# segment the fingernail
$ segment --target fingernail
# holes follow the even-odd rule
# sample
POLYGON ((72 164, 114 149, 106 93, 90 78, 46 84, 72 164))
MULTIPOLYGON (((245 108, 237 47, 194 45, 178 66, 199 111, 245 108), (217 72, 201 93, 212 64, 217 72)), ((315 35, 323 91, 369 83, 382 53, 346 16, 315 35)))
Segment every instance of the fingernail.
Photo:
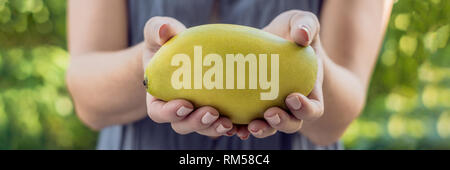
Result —
POLYGON ((167 32, 168 31, 167 28, 169 25, 168 23, 165 23, 161 24, 161 25, 159 29, 161 30, 159 30, 160 36, 164 36, 167 32))
POLYGON ((309 45, 311 43, 310 40, 311 42, 310 34, 311 36, 309 28, 305 25, 301 25, 299 26, 302 31, 303 29, 303 33, 304 35, 302 37, 304 41, 305 42, 309 45))
POLYGON ((219 133, 225 133, 231 129, 232 128, 226 128, 221 124, 217 127, 216 131, 219 133))
POLYGON ((294 110, 299 110, 301 107, 301 103, 299 99, 297 98, 299 97, 293 96, 289 97, 286 100, 287 104, 291 106, 294 110))
POLYGON ((206 125, 207 124, 209 124, 215 121, 220 116, 216 115, 212 115, 210 112, 206 112, 206 114, 202 117, 201 122, 206 125))
POLYGON ((241 137, 241 140, 247 140, 249 137, 249 135, 248 135, 241 137))
POLYGON ((270 123, 268 124, 275 125, 276 125, 280 123, 280 121, 281 121, 279 116, 278 115, 278 114, 273 115, 275 116, 267 117, 266 120, 270 123))
POLYGON ((263 130, 261 129, 255 132, 252 132, 253 135, 258 136, 262 135, 263 134, 263 130))
POLYGON ((227 134, 225 135, 229 136, 233 136, 233 132, 231 131, 229 131, 225 133, 227 134))
POLYGON ((176 114, 181 117, 182 116, 184 116, 188 114, 194 110, 189 108, 182 106, 177 110, 176 114))

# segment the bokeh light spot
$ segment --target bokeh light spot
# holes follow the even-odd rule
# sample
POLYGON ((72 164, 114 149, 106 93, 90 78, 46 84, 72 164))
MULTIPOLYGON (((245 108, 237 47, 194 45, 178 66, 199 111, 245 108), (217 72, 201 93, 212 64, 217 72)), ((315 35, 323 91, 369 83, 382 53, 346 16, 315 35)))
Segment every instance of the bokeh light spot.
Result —
POLYGON ((23 13, 31 12, 35 12, 41 10, 41 9, 44 5, 43 1, 41 0, 11 0, 12 5, 20 12, 23 13))
POLYGON ((412 56, 415 52, 417 47, 417 40, 415 36, 409 35, 403 35, 400 39, 399 43, 399 47, 402 52, 408 56, 412 56))
POLYGON ((406 113, 414 109, 417 103, 417 96, 416 92, 412 89, 405 87, 399 87, 395 89, 394 88, 393 92, 388 95, 385 101, 385 105, 387 109, 394 112, 405 113, 406 113))
POLYGON ((42 9, 37 12, 36 12, 32 14, 34 21, 36 21, 36 23, 43 23, 48 21, 49 19, 50 14, 48 10, 48 8, 44 7, 42 9))
POLYGON ((435 4, 438 4, 442 1, 440 0, 431 0, 431 2, 435 4))
POLYGON ((438 48, 445 48, 447 44, 449 36, 450 29, 450 25, 446 25, 441 27, 436 31, 437 36, 436 39, 438 48))
POLYGON ((419 74, 419 78, 421 81, 433 83, 438 83, 446 79, 450 79, 450 68, 434 66, 429 62, 425 62, 420 66, 418 74, 419 74))
POLYGON ((351 123, 351 124, 348 128, 343 136, 343 141, 347 144, 352 145, 357 139, 360 134, 360 120, 356 120, 351 123))
POLYGON ((450 138, 450 111, 445 111, 447 112, 443 112, 440 116, 437 123, 437 131, 440 137, 445 138, 450 138))
POLYGON ((410 14, 406 13, 402 13, 404 14, 398 14, 395 18, 395 27, 400 30, 406 31, 408 28, 410 24, 410 14))
POLYGON ((6 2, 7 4, 8 0, 0 0, 0 11, 4 9, 5 7, 6 9, 6 2))
POLYGON ((435 86, 431 85, 427 85, 424 89, 422 96, 422 101, 425 106, 430 109, 436 107, 438 102, 438 97, 439 93, 437 88, 435 86))
POLYGON ((381 57, 381 60, 384 65, 389 66, 393 66, 391 65, 395 64, 397 58, 396 51, 392 50, 388 50, 384 51, 381 57))
POLYGON ((65 116, 69 115, 72 111, 73 107, 72 102, 68 97, 61 97, 57 99, 55 103, 55 108, 58 114, 62 115, 60 116, 65 116))
POLYGON ((390 135, 391 136, 395 138, 402 136, 406 131, 406 124, 404 120, 399 116, 395 115, 394 115, 390 117, 388 124, 388 131, 390 135))
POLYGON ((424 89, 422 96, 422 100, 425 106, 430 109, 435 108, 440 106, 445 107, 450 107, 450 89, 448 88, 441 87, 434 85, 427 85, 424 89))
POLYGON ((437 43, 436 39, 437 35, 436 32, 429 32, 427 33, 426 33, 423 40, 424 42, 424 47, 429 51, 432 53, 434 53, 437 49, 437 43))
POLYGON ((11 19, 11 12, 9 8, 7 7, 3 7, 3 9, 0 9, 0 22, 1 24, 5 24, 9 22, 11 19))

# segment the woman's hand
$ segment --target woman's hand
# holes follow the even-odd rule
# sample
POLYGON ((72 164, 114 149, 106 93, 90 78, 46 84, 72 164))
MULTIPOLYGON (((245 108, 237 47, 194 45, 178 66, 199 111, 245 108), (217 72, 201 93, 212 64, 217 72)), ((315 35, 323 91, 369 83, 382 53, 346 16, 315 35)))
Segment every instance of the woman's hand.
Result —
MULTIPOLYGON (((154 121, 158 123, 170 123, 174 131, 180 134, 186 134, 194 132, 207 136, 216 137, 224 135, 231 136, 235 134, 236 130, 231 121, 227 118, 219 116, 219 112, 215 109, 208 106, 204 106, 194 110, 194 106, 188 101, 179 99, 166 102, 158 99, 147 93, 146 102, 147 100, 147 112, 149 117, 154 121)), ((152 17, 146 24, 144 31, 144 39, 143 66, 144 70, 152 57, 160 47, 172 37, 185 30, 186 28, 181 22, 169 17, 152 17)))
POLYGON ((318 73, 315 85, 312 91, 308 96, 298 93, 293 93, 287 96, 285 100, 286 105, 289 109, 290 113, 289 113, 278 107, 273 107, 266 110, 264 114, 264 120, 254 120, 246 127, 239 127, 237 134, 242 139, 246 139, 250 133, 257 138, 264 138, 272 135, 279 131, 286 133, 298 133, 301 127, 302 127, 303 121, 311 122, 321 117, 324 111, 324 106, 322 89, 323 79, 323 69, 322 58, 326 57, 326 54, 323 49, 321 44, 319 35, 320 25, 316 16, 309 12, 295 10, 282 13, 278 16, 267 26, 263 30, 279 36, 303 46, 311 45, 314 49, 318 57, 318 73))

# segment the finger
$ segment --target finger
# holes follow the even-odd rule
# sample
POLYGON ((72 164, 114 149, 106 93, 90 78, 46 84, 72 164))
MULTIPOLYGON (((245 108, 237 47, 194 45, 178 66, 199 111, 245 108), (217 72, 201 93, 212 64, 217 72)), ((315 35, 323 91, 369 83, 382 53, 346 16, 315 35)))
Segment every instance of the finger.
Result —
POLYGON ((197 131, 197 133, 207 136, 211 136, 213 137, 225 135, 230 136, 234 135, 237 131, 236 127, 232 124, 231 120, 225 117, 219 117, 219 119, 217 120, 210 126, 208 128, 197 131))
POLYGON ((236 133, 238 137, 242 140, 247 140, 250 134, 250 133, 248 129, 247 125, 239 125, 237 128, 237 133, 236 133))
POLYGON ((269 32, 273 34, 277 35, 286 39, 292 40, 289 34, 289 29, 290 29, 289 25, 290 21, 289 23, 291 16, 295 13, 292 11, 288 11, 282 13, 273 19, 270 24, 263 28, 264 31, 269 32))
POLYGON ((302 126, 303 121, 300 119, 298 119, 280 108, 276 107, 272 107, 267 110, 264 114, 264 118, 269 125, 276 130, 289 134, 298 132, 302 126))
POLYGON ((184 25, 175 19, 170 17, 152 17, 152 18, 148 20, 144 28, 144 41, 146 45, 147 48, 152 52, 156 52, 160 47, 162 45, 166 42, 172 37, 185 30, 186 28, 184 25))
POLYGON ((238 127, 234 126, 233 127, 230 131, 226 132, 226 134, 224 135, 228 136, 232 136, 236 134, 237 132, 237 128, 238 127))
POLYGON ((324 109, 323 102, 316 99, 311 99, 299 93, 292 93, 287 97, 285 101, 287 106, 293 115, 298 119, 309 121, 315 120, 319 118, 323 115, 324 109))
POLYGON ((272 135, 276 133, 276 130, 269 125, 266 121, 262 120, 254 120, 248 124, 248 130, 254 137, 259 138, 264 138, 272 135))
POLYGON ((310 45, 317 36, 320 31, 320 26, 319 22, 317 18, 313 13, 304 11, 300 11, 295 13, 291 16, 290 23, 290 34, 293 40, 298 44, 303 46, 307 46, 310 45))
POLYGON ((175 122, 172 123, 172 127, 177 133, 182 134, 186 134, 203 129, 207 128, 214 122, 219 118, 219 114, 217 110, 213 108, 208 106, 204 106, 196 110, 190 114, 182 120, 175 122))
POLYGON ((185 100, 177 99, 179 100, 174 100, 167 102, 162 101, 152 96, 148 93, 147 94, 147 112, 150 118, 154 121, 158 123, 164 123, 173 122, 181 120, 186 116, 193 111, 193 105, 189 102, 185 100))
POLYGON ((263 30, 274 34, 289 40, 291 40, 302 46, 307 46, 314 42, 318 38, 318 34, 320 30, 320 26, 319 22, 317 18, 313 13, 305 11, 295 10, 290 10, 279 15, 267 26, 263 30))

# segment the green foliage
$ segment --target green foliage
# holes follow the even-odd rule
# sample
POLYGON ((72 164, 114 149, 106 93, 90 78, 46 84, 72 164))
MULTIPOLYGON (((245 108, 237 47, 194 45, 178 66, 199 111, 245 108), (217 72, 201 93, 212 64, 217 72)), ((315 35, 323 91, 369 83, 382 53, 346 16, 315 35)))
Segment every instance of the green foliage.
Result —
POLYGON ((74 112, 73 104, 65 86, 65 71, 67 67, 69 58, 66 48, 65 18, 66 1, 58 0, 0 0, 0 149, 94 149, 97 135, 81 124, 74 112))
POLYGON ((450 30, 450 0, 426 0, 422 1, 412 0, 398 0, 394 6, 385 40, 372 78, 365 108, 360 118, 354 122, 346 133, 343 139, 347 148, 354 149, 450 149, 450 144, 450 59, 450 50, 448 41, 450 30))
MULTIPOLYGON (((343 138, 346 148, 351 149, 450 149, 450 50, 448 41, 450 30, 450 0, 398 0, 395 4, 382 50, 375 69, 368 94, 366 107, 361 116, 349 128, 343 138)), ((86 128, 75 115, 72 102, 65 86, 64 78, 69 58, 66 48, 66 0, 0 0, 0 149, 94 149, 97 134, 86 128)))

